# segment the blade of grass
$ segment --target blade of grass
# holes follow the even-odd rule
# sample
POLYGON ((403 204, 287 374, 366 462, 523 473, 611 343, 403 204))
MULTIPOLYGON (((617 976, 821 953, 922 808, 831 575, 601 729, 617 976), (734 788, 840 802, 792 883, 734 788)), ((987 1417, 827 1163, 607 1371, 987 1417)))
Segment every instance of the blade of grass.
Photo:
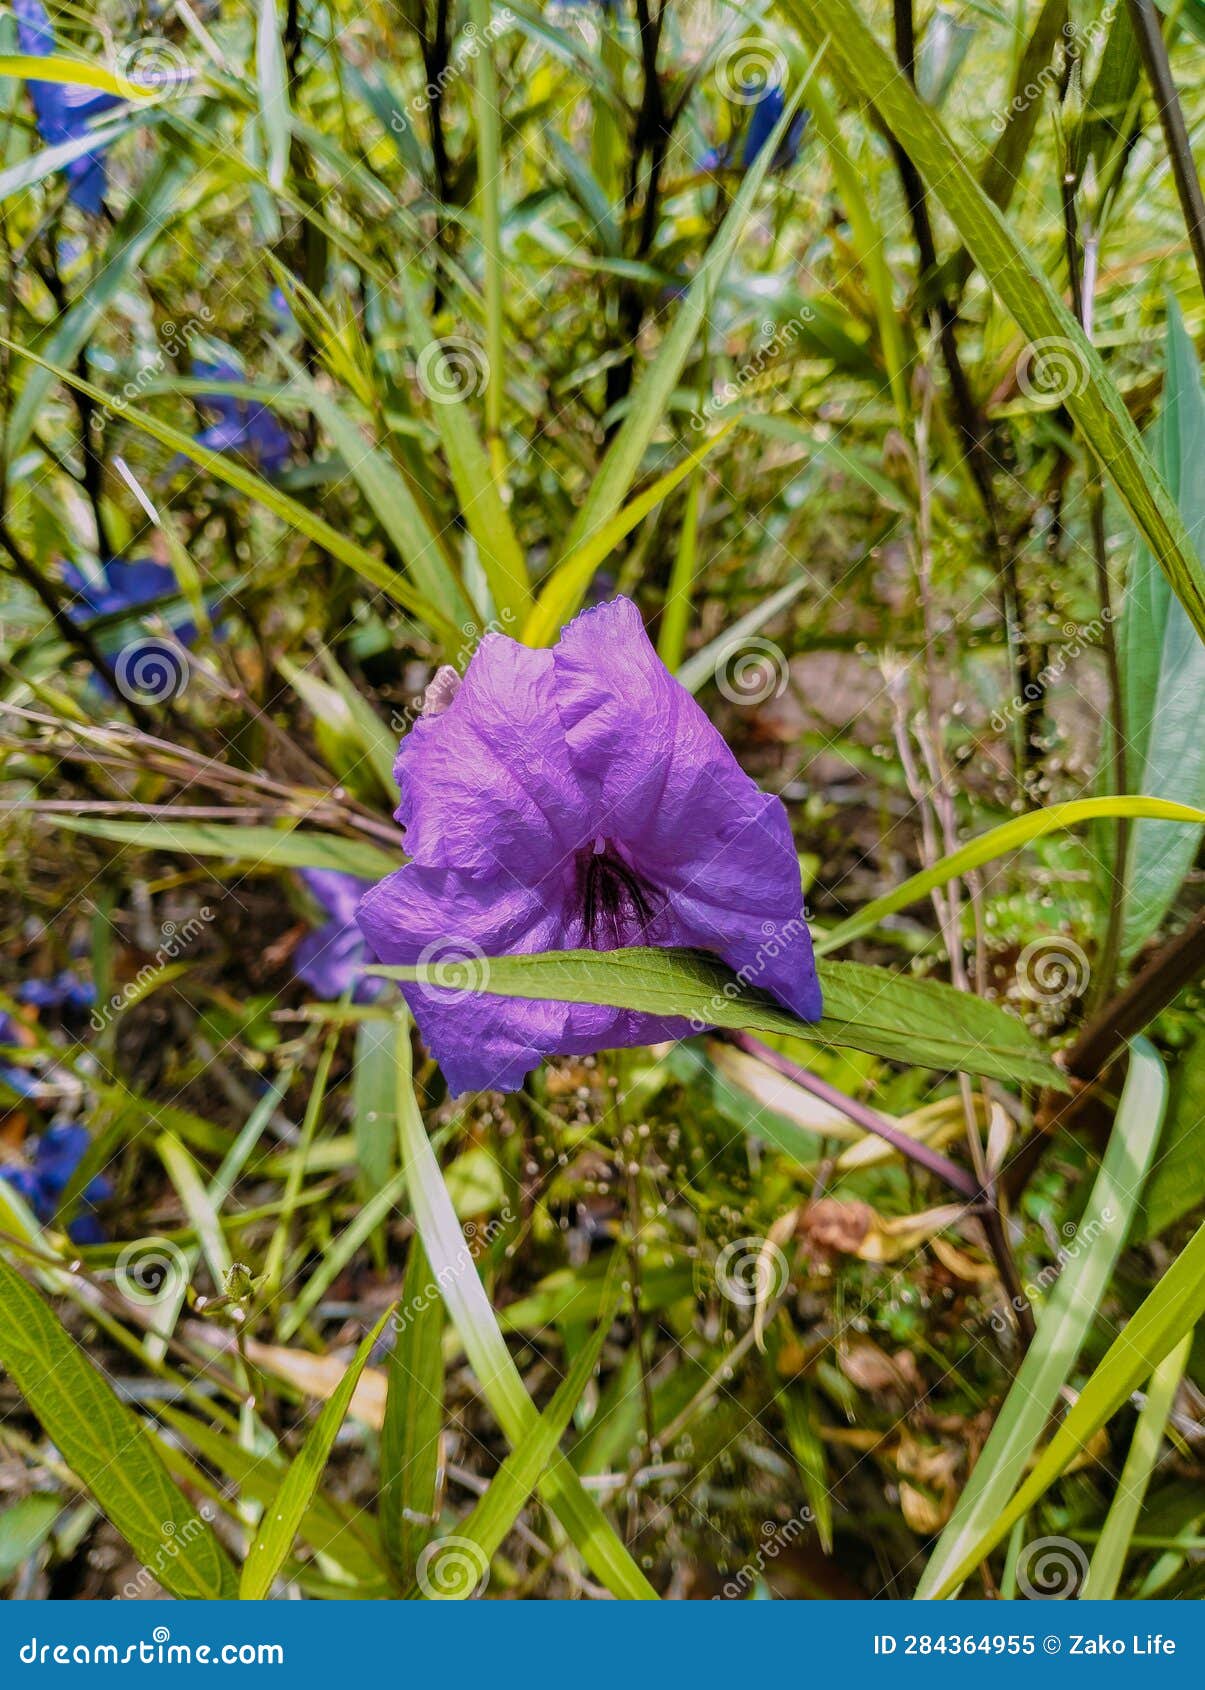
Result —
POLYGON ((1167 1422, 1192 1349, 1191 1333, 1163 1359, 1152 1376, 1122 1472, 1080 1594, 1081 1599, 1115 1600, 1132 1538, 1149 1482, 1159 1455, 1167 1422))
POLYGON ((917 1600, 946 1594, 986 1552, 981 1545, 1000 1541, 1015 1515, 997 1529, 1005 1505, 1047 1425, 1097 1314, 1140 1199, 1142 1183, 1152 1158, 1166 1106, 1167 1078, 1162 1060, 1147 1040, 1138 1038, 1131 1047, 1130 1065, 1108 1146, 1076 1236, 1076 1253, 1065 1260, 1048 1302, 1039 1314, 1036 1339, 1029 1349, 950 1520, 940 1536, 917 1587, 917 1600), (971 1560, 971 1545, 981 1546, 971 1560))
POLYGON ((401 1303, 388 1363, 388 1390, 380 1446, 380 1489, 379 1516, 382 1545, 403 1587, 409 1586, 415 1575, 419 1555, 429 1539, 435 1522, 444 1392, 443 1304, 419 1235, 415 1234, 411 1242, 401 1303))
MULTIPOLYGON (((483 1391, 513 1449, 535 1431, 539 1418, 508 1349, 464 1239, 427 1136, 413 1091, 408 1017, 398 1014, 397 1064, 399 1129, 415 1220, 450 1316, 483 1391)), ((596 1576, 617 1598, 656 1599, 654 1591, 564 1457, 557 1456, 540 1480, 539 1490, 596 1576)))
POLYGON ((296 1458, 291 1463, 272 1501, 265 1507, 257 1534, 249 1549, 240 1575, 239 1596, 243 1601, 265 1599, 285 1561, 317 1491, 333 1444, 372 1350, 393 1313, 391 1307, 364 1338, 333 1395, 326 1401, 296 1458))

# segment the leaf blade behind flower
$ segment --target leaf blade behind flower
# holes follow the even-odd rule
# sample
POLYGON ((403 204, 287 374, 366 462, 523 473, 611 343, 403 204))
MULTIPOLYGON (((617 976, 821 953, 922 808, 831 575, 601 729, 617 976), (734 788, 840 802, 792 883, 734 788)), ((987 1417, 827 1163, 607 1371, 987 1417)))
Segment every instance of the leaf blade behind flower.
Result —
POLYGON ((411 967, 379 966, 368 971, 397 979, 502 996, 597 1004, 696 1020, 701 1026, 720 1026, 791 1034, 819 1044, 844 1046, 911 1065, 1066 1089, 1066 1079, 1022 1023, 998 1007, 935 981, 920 980, 854 962, 822 965, 819 973, 827 1012, 817 1023, 805 1023, 765 995, 748 991, 718 959, 690 951, 635 947, 608 952, 568 951, 411 967))

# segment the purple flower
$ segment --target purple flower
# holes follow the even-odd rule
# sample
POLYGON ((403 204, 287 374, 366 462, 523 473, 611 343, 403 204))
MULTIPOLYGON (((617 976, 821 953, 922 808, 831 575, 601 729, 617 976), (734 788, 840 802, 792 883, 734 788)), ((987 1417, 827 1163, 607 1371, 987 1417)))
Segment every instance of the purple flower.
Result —
POLYGON ((59 1010, 68 1015, 78 1015, 91 1008, 95 1000, 95 990, 91 983, 82 980, 70 970, 63 970, 49 980, 30 979, 22 983, 15 994, 21 1002, 43 1009, 59 1010))
MULTIPOLYGON (((287 465, 291 450, 289 437, 270 409, 258 402, 239 399, 231 394, 198 394, 198 402, 216 414, 217 420, 196 437, 199 444, 213 451, 242 451, 255 458, 266 473, 277 474, 287 465)), ((209 362, 193 361, 193 373, 197 378, 214 380, 224 383, 241 383, 244 379, 240 371, 229 361, 209 362)))
MULTIPOLYGON (((799 868, 784 807, 747 777, 701 709, 658 660, 633 603, 620 598, 578 616, 553 650, 532 650, 498 634, 483 640, 456 695, 440 714, 425 714, 401 744, 396 768, 402 799, 397 814, 412 861, 372 889, 359 907, 360 926, 382 962, 400 964, 590 947, 602 951, 635 944, 695 948, 714 953, 806 1020, 819 1018, 821 1001, 802 904, 799 868)), ((588 1053, 687 1035, 688 1021, 597 1006, 490 997, 416 984, 402 988, 424 1037, 453 1090, 512 1089, 547 1055, 588 1053)))
MULTIPOLYGON (((49 147, 68 142, 88 134, 91 118, 123 102, 118 96, 88 87, 31 80, 27 84, 34 106, 39 132, 49 147)), ((76 159, 63 168, 69 183, 69 198, 84 211, 96 215, 101 211, 106 184, 103 146, 76 159)), ((21 53, 42 58, 56 54, 55 36, 47 14, 39 0, 12 0, 21 53)))
POLYGON ((339 871, 306 868, 300 872, 309 892, 331 918, 303 939, 293 955, 294 972, 323 1000, 339 999, 354 983, 353 1001, 364 1002, 374 1000, 382 988, 381 980, 363 976, 364 963, 375 960, 356 922, 356 910, 361 898, 373 883, 339 871))
MULTIPOLYGON (((61 1120, 52 1123, 38 1140, 31 1167, 0 1168, 0 1174, 21 1194, 43 1224, 49 1223, 57 1211, 62 1195, 89 1147, 89 1136, 84 1126, 61 1120)), ((77 1215, 68 1225, 68 1234, 75 1243, 83 1245, 103 1242, 104 1234, 95 1215, 86 1211, 77 1215)), ((101 1175, 89 1182, 80 1196, 80 1203, 90 1205, 108 1200, 114 1194, 110 1182, 101 1175)))

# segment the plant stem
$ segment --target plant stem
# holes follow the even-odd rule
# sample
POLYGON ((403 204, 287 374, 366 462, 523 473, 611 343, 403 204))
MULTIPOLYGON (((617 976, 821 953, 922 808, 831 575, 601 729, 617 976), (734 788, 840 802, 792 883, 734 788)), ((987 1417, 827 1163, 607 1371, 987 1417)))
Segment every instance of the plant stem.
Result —
POLYGON ((1128 11, 1155 101, 1169 155, 1174 179, 1201 287, 1205 293, 1205 199, 1197 173, 1158 15, 1152 0, 1127 0, 1128 11))

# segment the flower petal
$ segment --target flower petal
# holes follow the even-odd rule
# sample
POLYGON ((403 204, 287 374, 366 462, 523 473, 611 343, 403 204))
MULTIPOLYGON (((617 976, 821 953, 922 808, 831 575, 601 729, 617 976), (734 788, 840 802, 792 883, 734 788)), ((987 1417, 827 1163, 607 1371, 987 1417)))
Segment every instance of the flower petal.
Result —
POLYGON ((556 705, 552 652, 529 649, 502 635, 489 635, 481 644, 453 701, 438 715, 421 718, 403 740, 394 769, 402 797, 395 816, 405 829, 405 848, 415 861, 427 867, 455 867, 483 872, 507 867, 533 888, 545 874, 558 870, 590 834, 583 797, 573 774, 556 705))
POLYGON ((654 653, 634 604, 622 599, 580 615, 565 632, 555 652, 557 698, 577 779, 590 800, 594 833, 615 840, 638 874, 665 894, 676 939, 650 931, 648 943, 693 945, 717 953, 751 984, 771 992, 804 1019, 817 1019, 821 1004, 810 939, 803 916, 799 868, 785 809, 742 771, 718 731, 654 653))

